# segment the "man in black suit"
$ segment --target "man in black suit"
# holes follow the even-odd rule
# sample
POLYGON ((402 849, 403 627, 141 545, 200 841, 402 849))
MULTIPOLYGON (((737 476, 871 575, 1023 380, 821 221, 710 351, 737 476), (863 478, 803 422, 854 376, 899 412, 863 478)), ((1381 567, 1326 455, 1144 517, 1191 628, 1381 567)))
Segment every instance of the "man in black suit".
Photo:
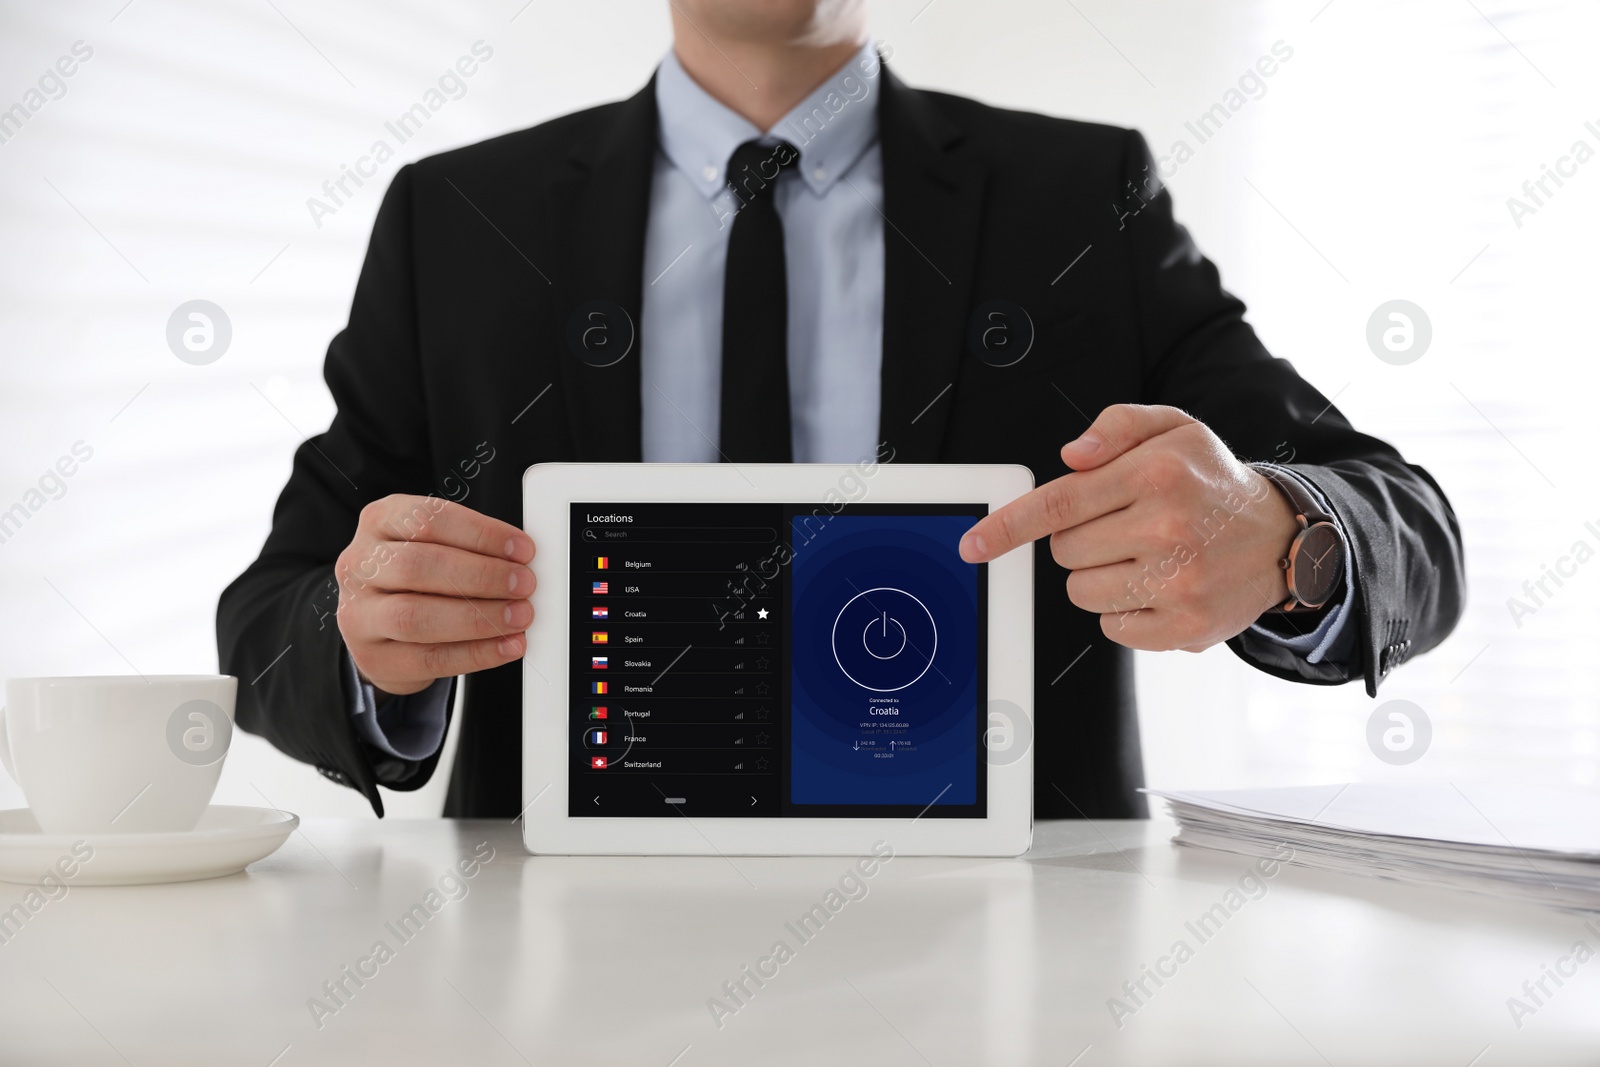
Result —
POLYGON ((456 675, 467 689, 446 815, 512 817, 520 809, 521 663, 537 560, 520 524, 520 474, 532 462, 719 458, 730 462, 849 460, 838 441, 870 441, 883 461, 1025 463, 1040 488, 972 528, 959 548, 973 562, 1031 543, 1035 556, 1035 814, 1044 817, 1143 815, 1130 648, 1199 650, 1223 641, 1262 671, 1322 685, 1363 677, 1370 695, 1394 665, 1441 642, 1459 618, 1464 594, 1460 531, 1438 485, 1383 442, 1359 433, 1285 362, 1270 357, 1173 214, 1142 138, 1130 131, 996 109, 900 84, 867 46, 861 2, 675 0, 675 51, 636 96, 404 167, 379 211, 347 327, 331 344, 324 374, 339 409, 328 431, 300 447, 262 554, 222 595, 217 622, 222 670, 256 682, 240 689, 238 723, 382 806, 376 785, 415 790, 434 773, 456 675), (597 360, 584 339, 594 322, 618 346, 597 360))

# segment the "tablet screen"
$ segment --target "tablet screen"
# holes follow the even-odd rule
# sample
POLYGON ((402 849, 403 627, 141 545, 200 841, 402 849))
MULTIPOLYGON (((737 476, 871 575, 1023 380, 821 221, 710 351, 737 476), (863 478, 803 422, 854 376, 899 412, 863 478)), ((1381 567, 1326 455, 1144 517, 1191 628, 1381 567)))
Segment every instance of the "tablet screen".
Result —
POLYGON ((989 510, 985 504, 613 503, 571 505, 570 817, 692 817, 985 818, 987 797, 983 740, 987 653, 986 566, 963 563, 956 551, 961 534, 989 510))

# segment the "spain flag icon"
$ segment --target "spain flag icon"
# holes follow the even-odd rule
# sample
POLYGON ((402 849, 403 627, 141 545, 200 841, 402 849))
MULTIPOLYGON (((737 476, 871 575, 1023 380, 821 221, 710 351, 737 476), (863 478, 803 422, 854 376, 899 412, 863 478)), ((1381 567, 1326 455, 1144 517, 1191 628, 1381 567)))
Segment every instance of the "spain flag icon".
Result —
POLYGON ((608 644, 609 636, 607 631, 593 631, 591 634, 591 643, 599 645, 602 644, 608 644))

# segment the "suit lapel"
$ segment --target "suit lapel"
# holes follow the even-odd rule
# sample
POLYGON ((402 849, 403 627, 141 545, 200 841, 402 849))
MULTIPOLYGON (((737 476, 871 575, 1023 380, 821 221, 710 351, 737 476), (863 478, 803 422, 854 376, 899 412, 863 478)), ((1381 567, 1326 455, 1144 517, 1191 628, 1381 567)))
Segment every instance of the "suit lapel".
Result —
POLYGON ((937 462, 954 398, 956 373, 964 345, 986 174, 982 166, 955 151, 962 134, 935 110, 925 95, 907 87, 885 69, 880 100, 880 139, 883 164, 885 235, 885 273, 880 440, 899 462, 937 462))
POLYGON ((572 152, 573 175, 552 191, 550 210, 566 213, 559 225, 563 254, 555 284, 558 295, 553 335, 560 338, 559 357, 576 458, 583 461, 641 461, 640 333, 643 261, 654 155, 658 137, 654 77, 639 93, 618 105, 608 121, 572 152), (633 345, 624 358, 603 367, 583 360, 569 339, 576 316, 602 326, 613 344, 631 336, 633 345), (625 312, 627 321, 616 321, 615 311, 603 311, 604 320, 590 319, 579 310, 602 301, 625 312))

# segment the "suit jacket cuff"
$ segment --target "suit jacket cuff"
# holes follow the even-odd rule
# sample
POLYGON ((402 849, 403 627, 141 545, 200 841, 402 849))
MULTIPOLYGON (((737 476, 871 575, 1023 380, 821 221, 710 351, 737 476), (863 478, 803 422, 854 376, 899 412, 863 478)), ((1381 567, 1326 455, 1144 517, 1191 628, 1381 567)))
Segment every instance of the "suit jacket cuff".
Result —
POLYGON ((397 760, 412 762, 423 760, 436 753, 442 745, 447 725, 448 698, 451 694, 451 678, 441 678, 425 689, 413 694, 389 696, 379 702, 375 687, 362 680, 346 649, 342 657, 349 685, 356 696, 352 711, 357 732, 362 740, 380 753, 397 760))
POLYGON ((423 770, 424 762, 437 755, 442 746, 448 723, 448 713, 453 692, 454 678, 439 678, 428 688, 413 694, 387 697, 379 702, 374 686, 362 680, 347 650, 341 645, 341 663, 346 690, 353 695, 351 710, 352 721, 378 782, 387 787, 404 789, 423 770))

